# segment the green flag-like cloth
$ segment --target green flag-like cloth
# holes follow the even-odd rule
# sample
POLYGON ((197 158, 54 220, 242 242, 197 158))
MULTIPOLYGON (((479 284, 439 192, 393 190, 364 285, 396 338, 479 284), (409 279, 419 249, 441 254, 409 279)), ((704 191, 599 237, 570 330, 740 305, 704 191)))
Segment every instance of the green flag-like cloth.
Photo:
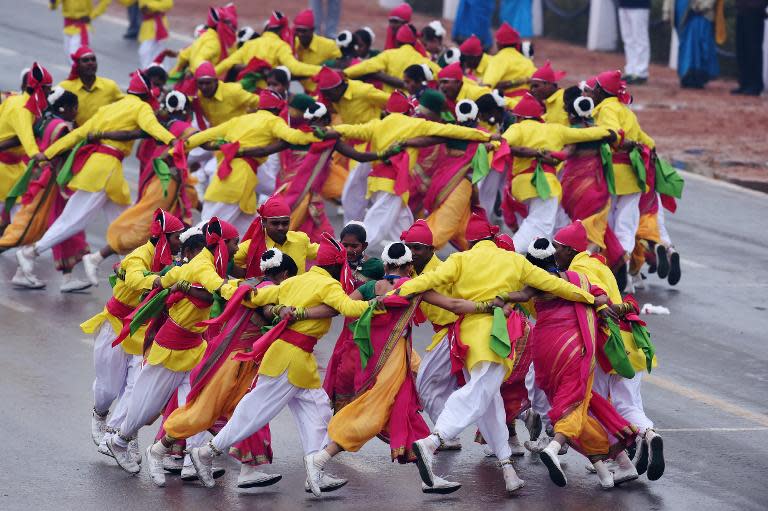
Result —
POLYGON ((474 186, 488 175, 490 171, 490 167, 488 159, 488 154, 485 145, 481 143, 478 146, 476 152, 471 161, 471 166, 473 170, 471 181, 474 186))
POLYGON ((609 192, 612 196, 616 194, 615 183, 615 179, 612 158, 612 153, 609 144, 605 143, 600 145, 600 153, 604 175, 609 192))
POLYGON ((635 371, 630 362, 621 336, 621 332, 617 323, 613 320, 609 318, 605 320, 609 330, 609 336, 604 347, 604 352, 616 373, 626 378, 631 378, 635 376, 635 371))
POLYGON ((640 150, 636 147, 634 147, 629 154, 631 165, 636 174, 638 185, 640 187, 641 191, 645 191, 647 177, 646 174, 646 168, 640 150))
POLYGON ((264 74, 251 72, 246 74, 239 82, 242 88, 252 93, 256 91, 258 81, 264 79, 264 74))
POLYGON ((376 306, 376 304, 371 304, 361 316, 354 322, 349 325, 355 343, 358 347, 360 354, 361 366, 364 370, 369 360, 373 354, 373 349, 371 341, 371 323, 376 306))
POLYGON ((652 364, 655 353, 655 348, 651 341, 650 334, 646 327, 637 322, 631 322, 633 335, 636 346, 643 351, 645 355, 647 372, 650 373, 652 369, 652 364))
POLYGON ((495 307, 493 313, 493 320, 491 329, 490 346, 492 351, 502 358, 507 358, 511 352, 511 344, 507 327, 507 320, 501 308, 495 307))
POLYGON ((677 198, 681 198, 684 185, 684 181, 675 168, 667 161, 657 157, 655 164, 655 183, 656 191, 661 194, 671 196, 677 198))
POLYGON ((184 76, 184 71, 177 71, 173 73, 169 73, 168 76, 167 85, 173 85, 182 80, 184 76))
POLYGON ((73 163, 78 150, 86 144, 86 140, 82 140, 73 147, 66 159, 57 176, 56 181, 59 186, 63 188, 66 187, 73 177, 72 170, 73 163))
POLYGON ((159 181, 160 181, 163 192, 163 196, 167 198, 168 191, 168 187, 171 180, 171 172, 169 166, 163 160, 159 158, 155 158, 153 161, 153 169, 159 181))
POLYGON ((5 202, 5 209, 6 213, 10 213, 11 210, 16 203, 18 198, 22 196, 27 190, 33 174, 33 170, 35 167, 35 161, 30 161, 21 177, 16 182, 6 197, 5 202))
POLYGON ((212 298, 213 296, 213 302, 210 313, 210 318, 212 319, 218 317, 224 310, 226 308, 227 302, 219 293, 213 293, 212 298))
POLYGON ((551 196, 551 190, 547 180, 545 171, 543 169, 541 162, 537 158, 536 163, 536 167, 532 176, 531 183, 535 188, 539 197, 543 200, 548 200, 551 196))
POLYGON ((130 335, 134 335, 139 328, 148 321, 158 316, 164 308, 166 299, 170 293, 170 289, 164 289, 158 293, 135 313, 134 317, 130 324, 130 335))

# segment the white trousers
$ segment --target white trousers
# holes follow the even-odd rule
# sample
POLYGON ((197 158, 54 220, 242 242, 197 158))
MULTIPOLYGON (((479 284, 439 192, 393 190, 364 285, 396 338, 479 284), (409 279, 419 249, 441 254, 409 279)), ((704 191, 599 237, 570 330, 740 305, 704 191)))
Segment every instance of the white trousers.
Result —
POLYGON ((182 372, 172 371, 161 365, 151 365, 147 364, 140 371, 129 400, 126 416, 119 428, 119 435, 115 438, 119 446, 125 443, 123 438, 130 438, 135 436, 141 427, 146 425, 160 414, 173 394, 182 385, 189 387, 189 372, 182 372))
MULTIPOLYGON (((215 157, 210 157, 205 162, 201 161, 201 167, 195 174, 198 180, 198 182, 195 187, 199 197, 203 199, 208 186, 216 172, 218 167, 217 161, 215 157)), ((195 148, 189 153, 191 158, 193 152, 200 148, 195 148)), ((200 159, 204 160, 204 155, 200 155, 200 159)), ((207 150, 206 153, 211 154, 207 150)))
POLYGON ((478 197, 480 205, 486 212, 489 219, 494 215, 494 207, 498 196, 503 184, 503 173, 492 170, 484 179, 478 183, 478 197))
POLYGON ((107 421, 107 426, 113 430, 117 430, 125 419, 133 390, 138 376, 142 369, 143 358, 140 356, 131 356, 128 365, 124 386, 118 397, 117 405, 113 409, 112 413, 107 421))
POLYGON ((563 228, 567 226, 573 222, 562 206, 559 203, 557 210, 555 224, 553 231, 553 235, 563 228))
POLYGON ((94 342, 94 362, 95 378, 93 383, 94 403, 94 408, 99 415, 106 415, 114 401, 120 397, 122 399, 128 386, 132 388, 141 365, 142 357, 128 354, 119 346, 113 348, 111 344, 116 336, 109 321, 104 321, 97 331, 94 342))
POLYGON ((634 249, 636 241, 636 235, 639 227, 640 217, 639 205, 641 194, 638 192, 633 194, 614 196, 612 198, 612 206, 609 218, 609 223, 624 251, 631 253, 634 249))
POLYGON ((71 67, 72 61, 70 55, 75 53, 82 45, 80 32, 79 31, 72 35, 63 34, 63 41, 65 56, 65 63, 67 68, 71 67))
POLYGON ((213 445, 218 449, 226 452, 230 446, 248 437, 270 422, 285 406, 289 407, 297 427, 305 456, 318 451, 328 443, 327 427, 332 415, 329 398, 323 388, 307 389, 294 386, 288 379, 287 372, 275 378, 260 374, 255 386, 237 405, 232 416, 225 426, 213 439, 213 445))
POLYGON ((446 335, 432 350, 425 353, 422 357, 416 379, 416 387, 422 406, 434 424, 442 412, 449 397, 459 388, 456 379, 451 373, 450 344, 446 335))
POLYGON ((116 204, 109 199, 105 191, 93 192, 88 192, 77 190, 70 198, 61 214, 47 230, 43 236, 34 246, 37 253, 41 254, 56 245, 66 240, 86 228, 94 219, 97 212, 101 211, 109 224, 113 221, 122 213, 126 206, 116 204))
POLYGON ((461 432, 475 422, 480 432, 499 460, 508 459, 512 453, 508 443, 509 437, 503 401, 499 390, 506 372, 504 365, 488 362, 478 362, 469 373, 464 368, 465 385, 452 393, 446 402, 444 408, 435 425, 434 430, 444 440, 458 437, 461 432))
POLYGON ((276 152, 268 156, 267 160, 257 169, 257 173, 258 183, 256 187, 256 192, 257 194, 269 197, 274 193, 276 185, 276 179, 281 167, 279 156, 276 152))
POLYGON ((373 194, 371 198, 371 204, 366 213, 363 221, 367 232, 367 241, 369 245, 369 250, 373 253, 378 253, 388 242, 399 240, 402 232, 408 229, 414 222, 414 217, 408 206, 404 204, 400 196, 381 191, 373 194))
POLYGON ((657 194, 657 198, 659 202, 659 208, 657 216, 657 220, 660 238, 663 244, 667 246, 672 246, 672 241, 666 226, 666 213, 665 209, 661 204, 661 199, 660 194, 657 194))
POLYGON ((141 69, 146 69, 152 64, 154 60, 163 50, 163 46, 161 42, 154 39, 151 39, 140 43, 138 50, 138 54, 140 66, 141 69))
POLYGON ((633 378, 628 379, 616 374, 607 374, 597 364, 594 373, 593 390, 606 399, 610 399, 617 412, 637 427, 641 434, 644 434, 645 430, 653 427, 653 422, 644 412, 641 393, 642 372, 638 372, 633 378))
POLYGON ((547 414, 551 408, 551 406, 544 391, 536 386, 535 381, 535 371, 534 364, 531 363, 525 379, 525 385, 528 392, 528 398, 531 404, 531 409, 540 415, 545 429, 552 424, 547 414))
POLYGON ((556 196, 545 200, 538 198, 534 198, 524 201, 528 208, 528 215, 524 219, 516 214, 519 225, 518 229, 513 236, 513 240, 516 252, 523 254, 527 253, 530 243, 536 239, 541 237, 550 239, 553 233, 555 226, 559 204, 559 200, 556 196))
POLYGON ((253 220, 255 216, 244 213, 240 208, 239 204, 235 203, 230 203, 203 201, 203 207, 201 213, 201 222, 208 222, 211 218, 216 217, 231 224, 237 229, 241 236, 246 232, 253 220))
POLYGON ((626 60, 625 73, 629 75, 647 78, 650 59, 649 18, 650 10, 641 8, 618 8, 618 15, 619 24, 626 60))
POLYGON ((353 166, 343 188, 341 199, 344 215, 344 219, 345 225, 351 221, 362 221, 365 215, 365 211, 368 204, 366 197, 367 189, 367 180, 372 168, 371 164, 367 162, 361 162, 353 166))

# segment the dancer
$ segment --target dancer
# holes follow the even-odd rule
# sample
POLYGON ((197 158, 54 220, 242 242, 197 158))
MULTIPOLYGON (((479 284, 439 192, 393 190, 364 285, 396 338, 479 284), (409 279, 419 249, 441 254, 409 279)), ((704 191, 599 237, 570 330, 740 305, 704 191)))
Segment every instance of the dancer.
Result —
POLYGON ((86 123, 101 107, 115 102, 121 99, 124 95, 115 81, 98 75, 98 63, 96 53, 87 46, 81 46, 71 55, 72 65, 68 78, 57 85, 77 95, 78 99, 78 112, 75 120, 78 127, 86 123))
POLYGON ((51 0, 48 7, 52 10, 57 10, 60 4, 64 21, 64 47, 65 55, 69 56, 82 46, 88 46, 91 27, 91 21, 104 13, 112 0, 99 0, 95 6, 91 0, 85 2, 78 0, 51 0))

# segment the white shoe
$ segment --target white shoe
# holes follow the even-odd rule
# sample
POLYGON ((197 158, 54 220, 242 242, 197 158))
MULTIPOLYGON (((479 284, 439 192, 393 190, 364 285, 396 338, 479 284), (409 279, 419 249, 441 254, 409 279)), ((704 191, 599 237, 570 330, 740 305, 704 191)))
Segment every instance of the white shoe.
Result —
POLYGON ((455 439, 446 440, 438 449, 438 451, 452 451, 461 450, 462 446, 461 442, 459 438, 453 438, 455 439))
POLYGON ((91 431, 92 439, 95 445, 99 446, 102 442, 107 432, 107 427, 106 422, 107 418, 107 414, 103 415, 98 415, 94 408, 92 411, 91 427, 91 431))
POLYGON ((422 492, 429 494, 449 494, 454 492, 460 489, 461 485, 460 483, 448 481, 438 476, 434 476, 434 485, 431 487, 422 482, 422 492))
POLYGON ((322 470, 315 462, 315 455, 318 453, 313 453, 304 457, 304 463, 307 476, 306 480, 309 486, 311 493, 316 497, 321 497, 320 481, 322 470))
MULTIPOLYGON (((603 462, 607 469, 611 472, 615 472, 618 468, 618 464, 612 460, 603 462)), ((596 470, 595 466, 588 461, 584 468, 590 473, 595 474, 596 470)))
POLYGON ((614 485, 619 485, 619 484, 638 479, 639 475, 634 465, 630 462, 628 467, 623 468, 619 465, 613 473, 614 477, 614 485))
POLYGON ((611 472, 603 461, 595 461, 594 464, 594 468, 599 480, 601 486, 605 491, 614 487, 614 477, 612 472, 611 472))
POLYGON ((102 454, 110 457, 114 457, 111 452, 108 448, 106 444, 107 437, 105 437, 99 444, 97 450, 98 452, 102 454))
POLYGON ((165 472, 163 468, 163 459, 168 450, 161 442, 156 442, 156 443, 148 447, 146 451, 147 465, 151 480, 157 487, 164 487, 166 483, 165 472))
POLYGON ((128 446, 128 451, 132 458, 139 466, 142 462, 142 458, 138 442, 138 438, 134 437, 129 441, 128 446))
POLYGON ((519 478, 512 464, 511 458, 501 463, 502 463, 502 468, 506 491, 510 494, 520 489, 525 485, 525 481, 519 478))
MULTIPOLYGON (((164 456, 162 464, 165 471, 174 474, 181 474, 183 467, 184 469, 183 461, 183 457, 168 455, 164 456)), ((190 467, 194 474, 194 468, 191 464, 190 467)), ((196 479, 196 473, 195 476, 196 479)))
POLYGON ((240 472, 237 481, 237 487, 241 488, 262 487, 273 485, 282 479, 282 475, 278 474, 270 474, 258 471, 254 465, 242 464, 240 472))
POLYGON ((416 457, 416 463, 423 482, 428 486, 434 486, 434 480, 435 476, 433 472, 434 450, 435 448, 431 436, 429 436, 413 443, 412 447, 416 457))
POLYGON ((560 464, 558 456, 559 447, 559 443, 553 441, 552 444, 539 453, 540 458, 549 471, 549 475, 551 479, 557 486, 562 487, 567 486, 567 478, 560 464))
POLYGON ((520 443, 518 438, 515 434, 515 436, 509 436, 509 445, 511 449, 511 456, 519 457, 520 456, 524 456, 526 451, 524 447, 520 443))
MULTIPOLYGON (((340 478, 336 478, 322 470, 320 480, 320 489, 322 493, 326 493, 334 491, 339 489, 347 484, 348 480, 340 478)), ((305 480, 305 492, 311 493, 308 481, 305 480)))
POLYGON ((214 456, 212 450, 207 446, 199 448, 194 448, 190 450, 189 454, 199 479, 203 484, 205 486, 211 488, 215 486, 215 480, 213 476, 213 460, 214 456))
POLYGON ((71 293, 84 290, 89 288, 93 285, 89 282, 77 279, 72 279, 63 283, 60 287, 60 293, 71 293))
POLYGON ((127 447, 125 448, 121 447, 115 443, 115 437, 111 437, 105 442, 108 448, 117 463, 122 469, 133 475, 140 473, 140 467, 132 458, 128 451, 127 447))
POLYGON ((28 277, 34 277, 34 263, 37 255, 35 252, 33 245, 27 245, 17 250, 16 255, 17 263, 24 274, 28 277))
POLYGON ((41 289, 46 287, 45 283, 39 280, 33 275, 28 275, 23 271, 21 267, 18 267, 16 272, 14 276, 11 281, 14 286, 29 289, 41 289))
MULTIPOLYGON (((185 482, 189 482, 198 481, 199 479, 198 475, 193 464, 185 465, 184 466, 182 462, 182 466, 180 474, 180 479, 185 482)), ((212 471, 213 479, 217 479, 221 477, 226 473, 225 469, 221 467, 213 466, 212 471)))
POLYGON ((545 448, 546 448, 553 439, 545 434, 539 437, 537 441, 531 441, 529 440, 524 442, 524 447, 528 450, 533 453, 539 453, 545 448))
POLYGON ((489 444, 483 444, 482 446, 482 450, 485 457, 496 457, 496 455, 494 451, 489 444))
POLYGON ((99 264, 96 260, 97 254, 87 254, 82 257, 82 261, 85 273, 88 280, 92 285, 97 287, 99 283, 98 274, 98 264, 99 264))

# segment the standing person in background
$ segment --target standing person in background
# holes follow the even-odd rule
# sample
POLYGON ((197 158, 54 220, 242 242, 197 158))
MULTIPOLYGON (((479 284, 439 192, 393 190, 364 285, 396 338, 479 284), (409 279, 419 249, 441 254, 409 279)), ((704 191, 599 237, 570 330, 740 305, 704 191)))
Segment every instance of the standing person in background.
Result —
POLYGON ((663 8, 663 19, 671 20, 679 38, 679 44, 677 70, 683 88, 703 88, 707 82, 718 76, 720 71, 715 40, 722 44, 725 40, 724 0, 669 0, 665 0, 663 8))
POLYGON ((493 43, 491 32, 491 21, 495 8, 495 2, 490 2, 483 0, 461 0, 456 15, 456 20, 461 20, 461 23, 454 23, 452 31, 452 39, 458 43, 460 43, 474 34, 482 41, 483 47, 490 48, 493 43))
POLYGON ((49 6, 51 10, 55 10, 61 5, 62 14, 64 18, 64 49, 68 65, 70 61, 69 55, 76 52, 79 47, 89 45, 89 35, 91 28, 91 21, 105 12, 111 0, 98 0, 98 3, 91 0, 49 0, 49 6))
POLYGON ((341 5, 341 0, 310 0, 309 6, 315 14, 316 18, 316 32, 329 38, 335 38, 337 34, 338 22, 340 17, 341 5))
POLYGON ((500 0, 500 6, 499 17, 501 21, 509 23, 512 27, 518 31, 521 37, 529 38, 534 36, 532 20, 532 0, 500 0))
POLYGON ((763 78, 763 57, 762 52, 764 36, 764 26, 768 1, 764 0, 736 0, 736 52, 738 68, 738 87, 730 92, 733 94, 759 96, 762 92, 764 87, 763 78))
POLYGON ((629 84, 643 84, 647 82, 650 57, 649 22, 650 8, 650 0, 618 0, 618 18, 626 62, 623 79, 629 84))
POLYGON ((162 43, 169 35, 169 28, 166 14, 173 6, 173 0, 139 0, 138 5, 141 12, 142 21, 138 37, 140 44, 138 51, 140 66, 141 69, 146 69, 163 50, 162 43))
POLYGON ((126 6, 127 12, 128 26, 124 35, 123 36, 124 39, 133 40, 137 39, 141 22, 140 10, 138 4, 138 0, 120 0, 120 3, 126 6))

